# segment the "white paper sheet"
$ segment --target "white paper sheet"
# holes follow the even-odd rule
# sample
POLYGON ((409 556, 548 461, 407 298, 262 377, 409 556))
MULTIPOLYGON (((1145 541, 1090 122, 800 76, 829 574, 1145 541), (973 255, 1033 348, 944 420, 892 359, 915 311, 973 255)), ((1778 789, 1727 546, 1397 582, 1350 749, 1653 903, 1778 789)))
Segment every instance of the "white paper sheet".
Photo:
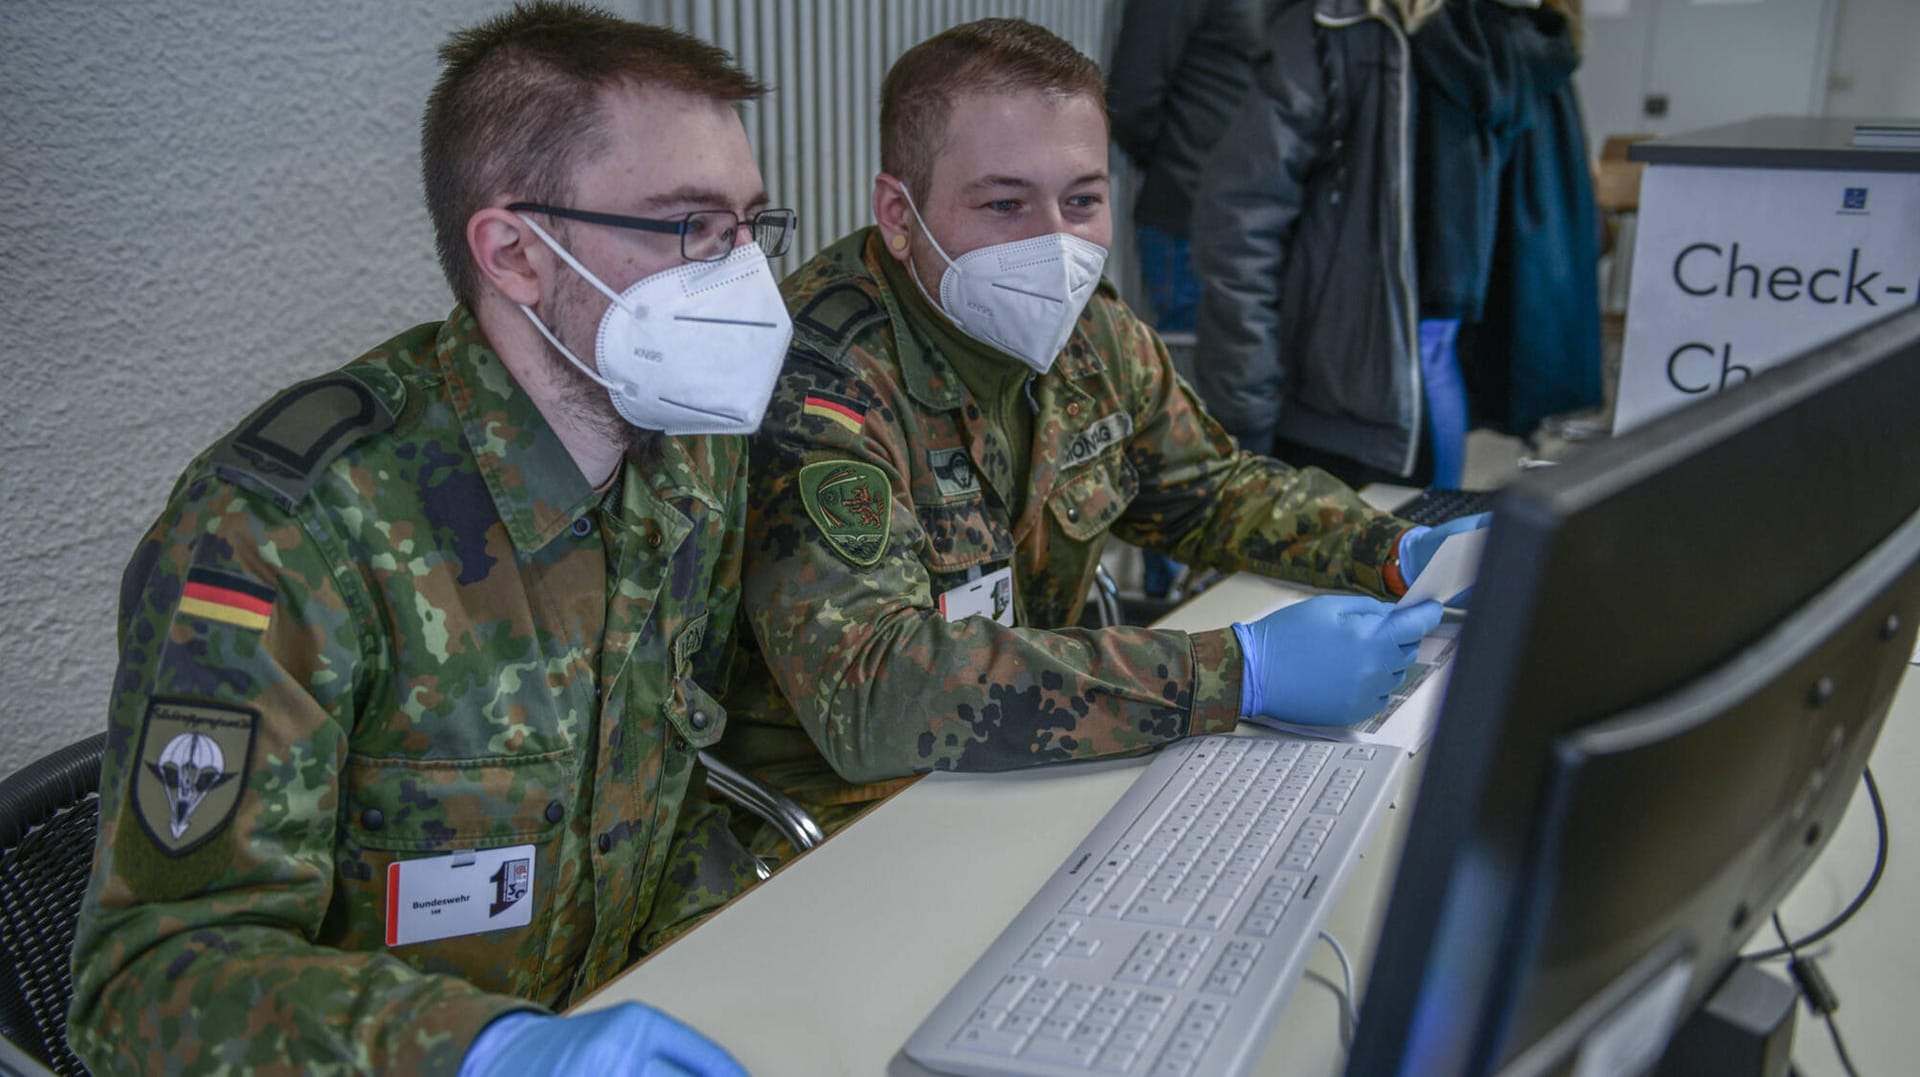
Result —
POLYGON ((1401 607, 1428 600, 1449 600, 1473 586, 1488 532, 1485 527, 1448 536, 1396 604, 1401 607))

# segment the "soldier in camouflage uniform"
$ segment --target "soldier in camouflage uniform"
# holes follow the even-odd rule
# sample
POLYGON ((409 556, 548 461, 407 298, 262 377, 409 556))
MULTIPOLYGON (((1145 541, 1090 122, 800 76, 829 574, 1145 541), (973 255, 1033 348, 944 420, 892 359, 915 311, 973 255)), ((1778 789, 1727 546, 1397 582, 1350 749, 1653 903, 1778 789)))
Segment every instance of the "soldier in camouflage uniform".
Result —
MULTIPOLYGON (((283 391, 190 465, 125 572, 97 856, 75 943, 71 1044, 96 1072, 359 1072, 640 1071, 656 1054, 693 1073, 739 1073, 719 1047, 637 1003, 568 1020, 540 1014, 575 1001, 756 880, 756 867, 707 796, 697 754, 721 738, 727 718, 715 701, 739 601, 746 451, 739 436, 666 436, 623 422, 606 394, 541 340, 549 330, 575 354, 594 355, 594 324, 608 307, 507 202, 529 195, 621 210, 671 206, 696 190, 690 208, 745 214, 765 198, 734 105, 763 91, 721 52, 678 33, 542 3, 455 36, 423 130, 430 203, 458 304, 446 321, 408 330, 335 372, 283 391)), ((552 235, 613 289, 684 266, 681 239, 551 221, 552 235)), ((762 360, 769 386, 786 349, 784 327, 762 360)), ((780 299, 762 258, 760 284, 775 311, 780 299)))
MULTIPOLYGON (((721 753, 790 793, 831 829, 926 770, 993 770, 1141 752, 1189 735, 1233 729, 1242 711, 1248 662, 1236 631, 1079 630, 1076 625, 1108 534, 1192 563, 1389 596, 1404 591, 1396 556, 1410 525, 1368 507, 1330 475, 1239 451, 1177 376, 1156 337, 1056 232, 1108 243, 1106 135, 1099 70, 1064 42, 1030 23, 991 19, 950 30, 904 54, 883 85, 883 172, 875 184, 876 226, 847 235, 784 281, 796 332, 788 366, 753 448, 745 604, 754 640, 728 702, 735 729, 721 753), (954 273, 980 274, 983 248, 992 273, 1044 254, 1050 242, 1065 246, 1069 292, 1078 267, 1091 298, 1068 296, 1059 340, 1023 347, 1015 327, 1003 324, 998 347, 943 312, 984 300, 954 273), (990 596, 1011 584, 1011 609, 999 614, 990 596)), ((1061 289, 1057 260, 1045 281, 992 280, 1002 291, 1061 289)), ((751 845, 771 849, 774 836, 762 829, 751 845)))

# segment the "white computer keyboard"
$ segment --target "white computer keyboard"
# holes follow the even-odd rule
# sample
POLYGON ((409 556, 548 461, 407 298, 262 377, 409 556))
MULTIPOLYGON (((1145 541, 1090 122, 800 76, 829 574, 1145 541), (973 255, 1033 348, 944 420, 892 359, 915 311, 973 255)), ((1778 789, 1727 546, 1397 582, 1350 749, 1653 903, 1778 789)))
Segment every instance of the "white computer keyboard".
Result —
POLYGON ((1399 748, 1347 745, 1290 737, 1220 735, 1194 738, 1167 746, 908 1040, 906 1055, 938 1072, 969 1075, 1103 1073, 1176 1077, 1242 1074, 1256 1059, 1274 1019, 1299 977, 1329 908, 1397 788, 1405 755, 1399 748))

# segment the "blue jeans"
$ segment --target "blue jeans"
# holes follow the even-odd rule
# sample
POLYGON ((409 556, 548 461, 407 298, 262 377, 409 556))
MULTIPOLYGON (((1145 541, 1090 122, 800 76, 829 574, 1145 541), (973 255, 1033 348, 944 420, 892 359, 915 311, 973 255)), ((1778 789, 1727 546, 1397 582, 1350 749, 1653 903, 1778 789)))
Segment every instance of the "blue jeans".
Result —
POLYGON ((1423 381, 1430 422, 1433 469, 1431 485, 1456 490, 1463 480, 1468 419, 1466 394, 1457 356, 1456 344, 1460 323, 1457 319, 1422 319, 1419 324, 1419 346, 1423 381))
POLYGON ((1153 324, 1160 332, 1191 332, 1195 327, 1202 286, 1190 267, 1190 240, 1147 226, 1138 226, 1136 235, 1142 280, 1154 312, 1153 324))

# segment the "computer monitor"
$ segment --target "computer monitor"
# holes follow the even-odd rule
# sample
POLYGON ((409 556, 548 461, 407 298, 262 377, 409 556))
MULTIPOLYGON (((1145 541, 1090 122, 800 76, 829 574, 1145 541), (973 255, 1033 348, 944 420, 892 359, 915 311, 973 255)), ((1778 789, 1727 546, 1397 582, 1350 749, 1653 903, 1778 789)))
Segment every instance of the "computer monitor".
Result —
POLYGON ((1526 473, 1498 497, 1473 605, 1428 759, 1360 1013, 1348 1077, 1639 1072, 1658 1057, 1674 1027, 1706 998, 1832 833, 1851 798, 1912 649, 1920 611, 1920 309, 1910 309, 1559 466, 1526 473))

